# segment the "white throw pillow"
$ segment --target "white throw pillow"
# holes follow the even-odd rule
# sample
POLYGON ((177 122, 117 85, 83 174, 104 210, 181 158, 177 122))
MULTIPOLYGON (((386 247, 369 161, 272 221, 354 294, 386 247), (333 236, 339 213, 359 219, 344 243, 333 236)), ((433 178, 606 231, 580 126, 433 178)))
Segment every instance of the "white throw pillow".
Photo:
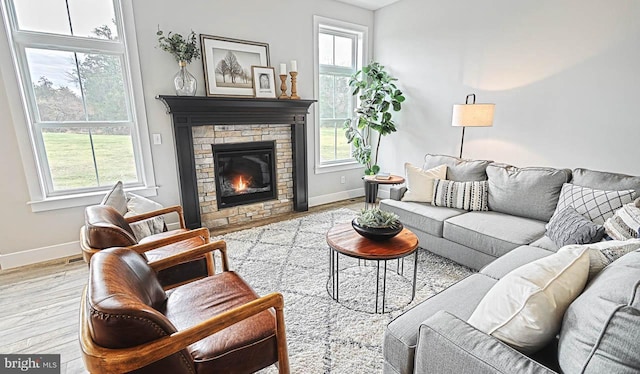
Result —
MULTIPOLYGON (((165 228, 165 221, 163 216, 157 216, 148 219, 131 223, 130 226, 133 231, 134 235, 138 241, 145 237, 163 232, 165 228)), ((128 211, 125 215, 125 217, 129 217, 149 212, 163 208, 161 204, 141 196, 131 193, 127 193, 128 198, 127 203, 128 211)))
POLYGON ((127 200, 123 186, 123 182, 118 181, 110 191, 106 194, 101 203, 101 205, 105 205, 113 207, 119 213, 124 216, 127 212, 127 200))
POLYGON ((433 196, 433 183, 435 179, 446 179, 447 165, 442 165, 426 170, 415 166, 409 163, 405 163, 405 172, 406 176, 407 190, 401 199, 401 201, 409 201, 431 203, 433 196))
POLYGON ((542 348, 555 337, 560 329, 564 314, 569 305, 582 291, 586 283, 589 270, 589 257, 587 248, 578 247, 565 250, 524 265, 511 271, 493 286, 481 301, 469 319, 469 324, 525 353, 533 353, 542 348))

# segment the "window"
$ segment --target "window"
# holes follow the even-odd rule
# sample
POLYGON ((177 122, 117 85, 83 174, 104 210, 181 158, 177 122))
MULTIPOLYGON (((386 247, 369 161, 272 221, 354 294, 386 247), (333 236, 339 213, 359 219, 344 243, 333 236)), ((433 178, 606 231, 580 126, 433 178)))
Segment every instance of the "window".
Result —
POLYGON ((316 141, 316 167, 320 168, 356 162, 351 155, 351 145, 347 143, 344 133, 343 126, 346 120, 352 118, 356 104, 356 98, 351 94, 351 90, 348 84, 350 78, 363 64, 366 35, 366 27, 323 18, 315 16, 314 21, 316 32, 316 70, 317 74, 316 95, 318 101, 316 141))
POLYGON ((145 171, 140 133, 140 122, 133 96, 134 88, 120 0, 2 0, 4 18, 20 84, 39 179, 41 200, 101 191, 121 180, 129 187, 144 187, 149 181, 145 171))

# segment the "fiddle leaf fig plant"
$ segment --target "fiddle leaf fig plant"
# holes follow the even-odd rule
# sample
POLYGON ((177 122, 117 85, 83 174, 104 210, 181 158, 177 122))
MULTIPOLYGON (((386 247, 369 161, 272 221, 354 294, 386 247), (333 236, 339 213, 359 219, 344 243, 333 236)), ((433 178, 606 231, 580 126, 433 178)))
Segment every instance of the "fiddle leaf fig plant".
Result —
POLYGON ((353 157, 364 166, 366 175, 375 175, 381 170, 377 164, 379 149, 382 137, 396 131, 396 125, 393 120, 392 111, 396 112, 401 110, 402 104, 405 100, 402 92, 394 82, 398 80, 384 70, 384 66, 374 61, 354 74, 349 81, 349 85, 352 89, 352 95, 358 96, 359 104, 355 111, 356 118, 345 121, 344 126, 345 133, 348 143, 353 144, 353 157), (377 138, 375 152, 373 152, 371 138, 377 134, 377 138))

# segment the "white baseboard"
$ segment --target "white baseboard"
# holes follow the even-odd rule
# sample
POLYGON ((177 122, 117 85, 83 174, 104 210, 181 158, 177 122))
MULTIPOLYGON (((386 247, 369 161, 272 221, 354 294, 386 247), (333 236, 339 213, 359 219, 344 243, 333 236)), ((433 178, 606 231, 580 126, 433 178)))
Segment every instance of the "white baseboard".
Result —
POLYGON ((0 269, 4 270, 38 263, 72 256, 81 255, 81 249, 78 241, 66 243, 56 245, 38 248, 12 253, 0 255, 0 269))
POLYGON ((309 197, 309 206, 311 207, 321 205, 352 198, 364 196, 364 188, 357 188, 359 189, 348 190, 330 194, 313 197, 309 197))

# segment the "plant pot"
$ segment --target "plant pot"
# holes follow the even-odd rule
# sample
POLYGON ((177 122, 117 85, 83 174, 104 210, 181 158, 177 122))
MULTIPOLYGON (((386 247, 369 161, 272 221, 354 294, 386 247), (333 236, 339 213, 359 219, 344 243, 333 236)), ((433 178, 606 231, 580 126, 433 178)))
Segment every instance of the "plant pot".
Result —
POLYGON ((392 238, 403 230, 403 226, 400 222, 398 227, 390 228, 376 228, 365 226, 358 225, 357 218, 352 219, 352 225, 355 231, 362 236, 368 239, 375 241, 384 241, 392 238))

